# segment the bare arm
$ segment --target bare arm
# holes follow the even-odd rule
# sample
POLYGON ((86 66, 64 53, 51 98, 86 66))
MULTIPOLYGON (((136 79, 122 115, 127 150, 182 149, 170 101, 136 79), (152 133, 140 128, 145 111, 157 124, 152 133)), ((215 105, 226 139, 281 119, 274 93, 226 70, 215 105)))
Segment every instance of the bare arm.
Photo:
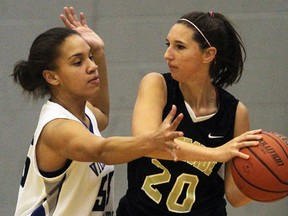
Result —
MULTIPOLYGON (((157 73, 150 73, 143 78, 140 85, 138 95, 134 109, 132 125, 132 129, 133 135, 139 135, 156 130, 156 129, 161 123, 163 110, 166 104, 166 86, 165 81, 162 75, 157 73)), ((199 146, 191 145, 182 141, 176 140, 180 147, 180 148, 177 152, 177 156, 178 160, 189 161, 197 160, 202 161, 214 161, 225 162, 236 156, 247 158, 247 155, 243 154, 239 151, 240 148, 251 145, 256 145, 259 143, 253 140, 260 138, 255 135, 256 131, 252 131, 234 139, 222 146, 215 148, 210 148, 203 146, 199 146)), ((171 160, 171 156, 166 152, 161 152, 153 151, 148 154, 149 157, 171 160)))
POLYGON ((91 48, 91 53, 93 56, 95 63, 98 67, 99 76, 100 80, 100 85, 99 90, 95 96, 89 100, 87 104, 93 112, 97 119, 98 125, 100 131, 104 130, 107 126, 109 121, 109 105, 110 107, 109 98, 109 91, 107 73, 107 68, 104 47, 105 49, 105 45, 103 41, 87 24, 85 16, 81 11, 80 16, 80 21, 77 17, 75 11, 73 7, 64 7, 64 11, 65 15, 61 13, 60 17, 67 28, 72 29, 78 32, 81 36, 88 44, 91 48))
POLYGON ((117 136, 105 138, 97 136, 89 132, 83 124, 73 120, 65 119, 56 119, 50 122, 44 127, 37 144, 37 162, 40 169, 47 172, 57 170, 64 166, 67 159, 85 162, 102 162, 106 164, 116 164, 128 162, 143 156, 154 150, 161 151, 170 151, 178 149, 178 145, 172 140, 183 135, 183 133, 175 131, 179 124, 182 118, 181 115, 174 119, 176 112, 176 107, 174 106, 168 116, 159 127, 155 131, 132 137, 123 137, 117 136))
MULTIPOLYGON (((239 207, 244 205, 251 201, 251 200, 244 195, 237 187, 234 182, 233 177, 231 173, 231 161, 230 161, 225 164, 225 190, 226 196, 228 200, 233 207, 239 207)), ((239 102, 237 109, 235 122, 234 135, 235 137, 249 130, 249 115, 248 111, 246 107, 243 103, 239 102)))

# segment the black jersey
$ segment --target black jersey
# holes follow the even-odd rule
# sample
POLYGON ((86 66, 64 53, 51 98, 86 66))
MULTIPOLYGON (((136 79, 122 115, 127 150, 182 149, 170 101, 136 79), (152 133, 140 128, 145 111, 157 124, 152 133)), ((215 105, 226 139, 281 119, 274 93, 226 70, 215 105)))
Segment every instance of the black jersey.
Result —
MULTIPOLYGON (((226 202, 224 198, 224 180, 218 175, 218 171, 223 164, 211 161, 206 162, 196 161, 185 161, 177 162, 143 157, 128 163, 128 189, 126 194, 120 201, 117 211, 117 216, 168 216, 176 215, 205 216, 221 216, 226 215, 226 202)), ((218 94, 219 108, 216 114, 212 117, 206 120, 195 123, 191 119, 184 102, 183 96, 180 90, 178 82, 172 79, 171 73, 163 74, 167 85, 167 103, 163 113, 163 119, 167 116, 173 104, 177 105, 177 112, 185 114, 177 130, 184 132, 184 140, 194 145, 204 145, 208 147, 216 147, 222 145, 233 138, 235 117, 238 100, 229 93, 221 88, 217 88, 218 94)))

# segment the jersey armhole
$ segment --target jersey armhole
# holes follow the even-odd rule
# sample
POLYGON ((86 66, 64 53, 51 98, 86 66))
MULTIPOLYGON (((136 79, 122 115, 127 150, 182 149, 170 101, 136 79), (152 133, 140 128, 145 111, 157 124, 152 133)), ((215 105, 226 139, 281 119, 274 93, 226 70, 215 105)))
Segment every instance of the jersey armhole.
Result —
POLYGON ((72 160, 68 159, 63 167, 58 170, 51 172, 47 172, 40 170, 39 171, 42 176, 48 178, 53 178, 58 176, 64 173, 68 168, 72 162, 72 160))

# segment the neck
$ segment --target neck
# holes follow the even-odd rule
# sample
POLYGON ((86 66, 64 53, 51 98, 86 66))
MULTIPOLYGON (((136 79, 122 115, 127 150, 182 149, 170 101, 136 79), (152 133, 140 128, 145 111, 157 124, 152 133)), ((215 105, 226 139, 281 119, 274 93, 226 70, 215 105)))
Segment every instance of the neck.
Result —
POLYGON ((86 122, 85 109, 85 107, 86 103, 80 103, 82 104, 75 102, 78 100, 69 100, 59 97, 51 96, 50 101, 51 101, 60 105, 63 107, 78 118, 80 120, 83 122, 86 122))
POLYGON ((212 85, 211 82, 207 82, 209 83, 193 83, 189 84, 185 83, 180 83, 179 86, 180 88, 185 101, 189 104, 196 116, 200 116, 207 115, 214 113, 218 110, 218 98, 215 86, 212 85))

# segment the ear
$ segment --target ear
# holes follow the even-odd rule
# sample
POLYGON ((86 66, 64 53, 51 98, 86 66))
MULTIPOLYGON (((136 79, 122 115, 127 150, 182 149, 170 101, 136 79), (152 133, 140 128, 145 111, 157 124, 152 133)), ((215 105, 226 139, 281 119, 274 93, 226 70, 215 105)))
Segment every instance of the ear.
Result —
POLYGON ((44 79, 46 80, 48 84, 53 85, 58 85, 59 83, 57 74, 53 71, 49 70, 44 70, 42 74, 43 74, 44 79))
POLYGON ((204 58, 203 62, 206 63, 210 63, 214 61, 212 60, 214 60, 217 53, 217 49, 214 47, 210 47, 206 49, 204 54, 204 58))

